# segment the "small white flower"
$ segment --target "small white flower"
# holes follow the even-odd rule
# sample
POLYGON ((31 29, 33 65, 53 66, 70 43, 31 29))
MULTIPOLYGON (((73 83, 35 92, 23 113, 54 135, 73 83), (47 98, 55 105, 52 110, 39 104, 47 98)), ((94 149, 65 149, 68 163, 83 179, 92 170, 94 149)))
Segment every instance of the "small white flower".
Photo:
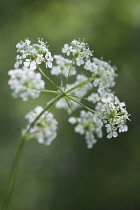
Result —
POLYGON ((85 133, 84 130, 83 126, 79 124, 74 128, 74 129, 76 133, 80 133, 78 134, 83 135, 85 133))
POLYGON ((117 137, 118 136, 117 132, 113 132, 113 137, 117 137))
POLYGON ((107 137, 108 138, 110 138, 108 139, 112 138, 112 132, 108 134, 107 137))
POLYGON ((76 58, 76 62, 77 66, 80 66, 84 64, 85 63, 82 57, 80 57, 80 56, 76 58))
POLYGON ((90 61, 91 60, 87 60, 84 67, 87 71, 88 70, 93 71, 91 72, 97 71, 98 67, 95 63, 90 61))
POLYGON ((128 126, 126 125, 121 125, 119 126, 119 130, 120 134, 122 132, 127 132, 128 130, 128 126))
POLYGON ((110 103, 112 99, 113 98, 109 97, 107 98, 102 98, 101 101, 105 103, 110 103))
POLYGON ((25 63, 24 61, 24 67, 28 68, 28 66, 31 70, 35 70, 37 68, 36 63, 35 61, 30 61, 29 59, 26 59, 25 63))
POLYGON ((109 139, 113 137, 117 137, 118 136, 117 132, 111 132, 107 135, 107 139, 108 137, 109 139))
POLYGON ((67 56, 69 56, 71 52, 72 48, 73 47, 70 47, 67 43, 66 45, 65 43, 64 48, 62 48, 62 52, 67 54, 67 56))
POLYGON ((46 62, 46 69, 47 67, 52 68, 52 65, 53 57, 52 57, 50 52, 47 52, 45 56, 46 62))

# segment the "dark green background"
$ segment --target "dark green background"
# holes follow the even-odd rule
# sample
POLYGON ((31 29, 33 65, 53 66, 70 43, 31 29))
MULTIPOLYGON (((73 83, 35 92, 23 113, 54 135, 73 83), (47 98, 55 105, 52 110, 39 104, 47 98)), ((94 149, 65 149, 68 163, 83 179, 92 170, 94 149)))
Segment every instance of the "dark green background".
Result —
MULTIPOLYGON (((87 150, 84 138, 73 132, 73 127, 67 123, 67 114, 62 110, 55 110, 54 113, 59 122, 59 130, 57 139, 48 147, 39 144, 35 141, 28 142, 25 147, 22 158, 18 178, 11 205, 11 210, 82 210, 140 210, 140 136, 140 102, 139 98, 140 92, 140 0, 92 0, 33 0, 5 0, 0 2, 0 111, 0 186, 0 200, 3 200, 3 196, 6 191, 9 174, 12 162, 20 137, 21 129, 26 126, 26 122, 24 118, 25 114, 38 105, 45 106, 46 102, 53 97, 51 94, 42 94, 39 99, 22 102, 21 99, 13 99, 11 96, 11 91, 7 84, 8 80, 8 70, 12 69, 15 62, 16 50, 15 46, 21 39, 30 38, 34 44, 38 37, 42 37, 49 43, 52 54, 61 54, 61 49, 64 43, 69 43, 74 39, 85 38, 93 50, 95 56, 99 57, 103 56, 104 60, 111 60, 113 65, 117 66, 119 75, 115 89, 116 93, 121 100, 126 102, 129 113, 131 113, 131 122, 129 122, 129 132, 120 134, 118 138, 109 140, 105 137, 99 140, 92 150, 87 150)), ((52 88, 49 83, 47 88, 52 88)))

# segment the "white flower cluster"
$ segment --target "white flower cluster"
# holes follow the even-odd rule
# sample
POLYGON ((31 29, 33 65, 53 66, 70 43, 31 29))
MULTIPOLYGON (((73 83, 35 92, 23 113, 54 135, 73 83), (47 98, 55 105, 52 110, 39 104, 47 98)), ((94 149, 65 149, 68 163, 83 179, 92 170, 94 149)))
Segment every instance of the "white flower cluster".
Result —
POLYGON ((98 117, 98 115, 92 113, 88 111, 89 112, 87 112, 83 110, 80 113, 80 117, 76 118, 77 117, 70 117, 68 121, 72 124, 76 124, 77 123, 76 127, 74 128, 75 132, 79 133, 81 135, 85 134, 86 144, 87 142, 87 148, 92 148, 92 147, 97 141, 95 134, 98 138, 102 138, 102 130, 103 124, 102 120, 98 117))
POLYGON ((100 117, 104 123, 108 134, 107 137, 108 138, 117 137, 118 135, 117 131, 118 132, 120 133, 122 132, 126 132, 128 131, 128 127, 126 124, 127 120, 131 120, 129 118, 130 114, 128 114, 128 113, 125 106, 126 106, 124 102, 120 102, 117 96, 114 96, 114 93, 112 93, 104 92, 100 94, 96 93, 92 93, 88 98, 93 104, 97 103, 95 107, 95 110, 102 114, 100 117))
POLYGON ((84 68, 91 71, 92 75, 95 75, 96 77, 93 83, 94 87, 97 87, 98 85, 98 92, 100 93, 105 92, 109 89, 115 86, 115 82, 114 80, 117 75, 115 72, 116 70, 115 66, 114 68, 110 66, 110 64, 106 62, 96 58, 93 58, 93 61, 88 60, 85 64, 84 68))
MULTIPOLYGON (((39 143, 42 143, 46 145, 50 145, 52 141, 56 138, 57 134, 57 129, 58 123, 54 118, 53 114, 46 111, 46 112, 42 114, 40 118, 36 121, 34 126, 30 129, 30 134, 31 136, 36 138, 39 143)), ((35 119, 43 110, 44 109, 40 106, 37 106, 34 110, 26 114, 25 118, 27 119, 29 124, 28 127, 30 127, 30 125, 35 119)))
POLYGON ((45 44, 42 39, 38 39, 38 44, 32 44, 31 46, 31 41, 29 39, 25 39, 24 43, 23 41, 22 41, 16 45, 17 49, 17 53, 18 52, 21 54, 16 56, 16 62, 14 66, 16 68, 23 64, 25 67, 29 67, 31 70, 35 70, 37 68, 37 64, 42 64, 40 63, 45 62, 46 64, 46 69, 47 67, 51 68, 52 66, 53 56, 52 58, 51 54, 48 49, 48 46, 46 46, 46 42, 45 44))
POLYGON ((70 75, 75 75, 76 73, 75 67, 72 65, 72 60, 66 59, 63 57, 59 55, 55 55, 54 58, 56 62, 57 66, 53 66, 51 70, 51 74, 53 75, 57 75, 57 76, 61 74, 65 76, 66 77, 67 77, 70 71, 70 75))
MULTIPOLYGON (((86 83, 86 84, 79 87, 69 92, 69 93, 74 100, 77 100, 77 102, 80 102, 81 100, 80 96, 81 97, 84 97, 92 87, 92 83, 90 82, 86 83), (79 98, 74 97, 76 96, 80 97, 79 98)), ((69 113, 71 113, 71 110, 72 108, 73 111, 77 109, 80 105, 77 103, 73 101, 68 98, 67 99, 67 101, 65 99, 63 98, 59 100, 56 105, 56 108, 61 109, 59 108, 63 108, 69 113), (66 102, 68 101, 69 105, 67 104, 68 103, 66 102), (71 109, 70 108, 69 107, 70 104, 71 109)), ((67 84, 66 89, 66 91, 70 90, 72 88, 77 85, 81 82, 87 79, 87 77, 83 75, 78 74, 76 77, 76 81, 72 84, 67 84)))
POLYGON ((127 132, 128 128, 127 124, 126 126, 126 121, 129 120, 129 115, 125 107, 125 103, 124 102, 120 102, 118 98, 116 96, 112 96, 114 97, 102 98, 102 103, 97 103, 96 108, 96 110, 100 111, 103 115, 101 115, 101 119, 102 119, 105 125, 107 132, 108 133, 107 138, 117 137, 118 135, 117 130, 120 134, 120 132, 127 132))
POLYGON ((77 66, 80 66, 84 64, 86 60, 87 61, 92 55, 92 51, 90 51, 90 50, 87 43, 85 43, 79 40, 80 41, 74 40, 72 41, 70 46, 67 44, 65 44, 62 50, 62 52, 67 54, 68 57, 72 52, 73 57, 74 55, 75 61, 77 66))
POLYGON ((22 68, 24 69, 18 69, 10 70, 8 73, 10 77, 8 84, 10 85, 10 87, 13 91, 12 96, 18 98, 16 97, 20 97, 24 100, 22 101, 26 101, 30 98, 29 97, 35 98, 39 97, 40 93, 39 89, 44 89, 45 84, 43 80, 41 79, 41 75, 40 73, 36 73, 27 68, 22 68))
MULTIPOLYGON (((129 119, 129 115, 125 107, 125 103, 120 102, 111 89, 115 86, 116 68, 111 66, 110 64, 102 60, 93 57, 92 52, 89 48, 88 44, 80 40, 73 40, 70 45, 65 44, 61 51, 72 58, 70 59, 55 54, 52 58, 51 52, 48 50, 48 46, 44 43, 42 39, 38 39, 38 44, 32 44, 28 38, 16 45, 18 54, 16 60, 15 66, 15 70, 10 70, 9 73, 10 79, 9 84, 13 92, 13 97, 20 97, 25 101, 29 99, 29 97, 36 98, 38 97, 41 91, 59 94, 46 105, 50 108, 55 107, 59 109, 62 108, 71 114, 79 107, 83 107, 89 111, 82 110, 79 117, 70 117, 68 121, 72 124, 76 124, 75 128, 75 132, 85 136, 88 148, 90 148, 96 143, 97 139, 102 137, 102 127, 105 126, 107 133, 107 138, 117 137, 118 133, 127 131, 128 129, 126 123, 129 119), (51 68, 50 73, 53 75, 60 76, 60 87, 42 71, 40 67, 38 69, 57 89, 57 91, 44 90, 45 83, 41 78, 41 74, 34 71, 42 62, 45 62, 47 67, 51 68), (88 77, 81 73, 77 73, 80 69, 82 65, 85 72, 88 77), (82 104, 85 99, 86 101, 86 105, 82 104), (55 65, 51 66, 54 59, 55 65), (18 67, 22 64, 22 68, 18 67), (72 76, 76 75, 75 78, 72 76)), ((57 123, 52 114, 47 112, 48 110, 44 113, 42 107, 36 107, 35 109, 26 115, 26 117, 29 121, 30 134, 37 138, 40 143, 50 144, 52 140, 56 137, 57 123), (38 117, 33 128, 30 124, 38 117)))

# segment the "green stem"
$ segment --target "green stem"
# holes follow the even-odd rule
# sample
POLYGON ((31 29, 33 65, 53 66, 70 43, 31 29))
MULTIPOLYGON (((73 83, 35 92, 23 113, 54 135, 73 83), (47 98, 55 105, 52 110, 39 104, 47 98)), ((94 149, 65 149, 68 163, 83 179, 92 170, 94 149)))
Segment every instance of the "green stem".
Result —
POLYGON ((70 75, 70 72, 72 67, 72 63, 71 63, 68 73, 68 75, 66 79, 65 88, 66 91, 66 86, 67 86, 70 75))
POLYGON ((40 65, 37 65, 39 70, 44 77, 53 84, 56 88, 62 92, 61 88, 60 88, 55 84, 56 83, 52 81, 42 70, 39 66, 40 65))
MULTIPOLYGON (((89 101, 93 102, 91 101, 95 102, 95 100, 87 98, 77 96, 73 95, 66 95, 68 96, 78 98, 89 101)), ((96 102, 101 102, 99 101, 98 101, 96 102)))
POLYGON ((67 97, 65 97, 65 100, 72 114, 73 114, 73 111, 68 101, 67 97))
POLYGON ((67 95, 68 98, 77 103, 91 112, 96 114, 106 116, 106 115, 99 113, 93 110, 79 102, 75 100, 67 95))
POLYGON ((80 87, 84 85, 89 82, 93 81, 96 77, 96 75, 95 75, 91 77, 90 77, 87 79, 81 82, 73 87, 67 91, 65 92, 67 93, 71 92, 71 91, 80 87))
POLYGON ((41 92, 45 92, 57 94, 59 93, 56 91, 49 90, 37 89, 34 88, 34 90, 37 90, 41 92))
POLYGON ((5 199, 4 205, 3 205, 1 210, 8 210, 9 208, 9 207, 11 200, 13 192, 15 187, 17 175, 19 164, 21 157, 21 156, 25 142, 25 137, 22 137, 22 138, 19 144, 15 157, 12 168, 9 181, 8 187, 8 191, 7 195, 5 199))
POLYGON ((60 73, 60 87, 63 88, 63 82, 62 73, 60 73))
POLYGON ((75 117, 77 122, 79 123, 78 120, 77 116, 75 115, 70 104, 69 103, 67 97, 65 97, 66 103, 67 101, 68 106, 70 109, 73 117, 75 117))

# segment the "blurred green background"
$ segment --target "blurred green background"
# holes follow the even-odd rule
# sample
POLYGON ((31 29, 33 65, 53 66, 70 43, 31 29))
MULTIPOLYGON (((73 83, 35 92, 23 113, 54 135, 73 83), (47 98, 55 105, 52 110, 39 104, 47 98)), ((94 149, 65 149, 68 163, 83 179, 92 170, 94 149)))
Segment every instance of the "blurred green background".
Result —
MULTIPOLYGON (((7 188, 7 184, 11 166, 20 137, 21 129, 26 126, 26 122, 24 118, 25 114, 31 110, 37 105, 45 106, 46 102, 53 97, 51 94, 42 94, 39 99, 22 102, 21 99, 13 99, 11 96, 11 91, 7 84, 8 80, 8 70, 12 69, 15 62, 16 50, 15 46, 21 39, 30 38, 34 44, 39 36, 49 43, 52 54, 61 54, 61 49, 64 43, 70 43, 73 39, 84 38, 88 42, 96 57, 103 57, 106 61, 111 60, 113 65, 117 66, 119 75, 115 89, 117 95, 121 101, 125 101, 132 120, 129 124, 129 132, 120 134, 118 138, 109 140, 105 137, 96 144, 93 149, 89 150, 86 147, 84 138, 73 132, 73 127, 67 124, 67 114, 62 110, 55 110, 54 113, 59 122, 59 130, 57 139, 48 147, 39 144, 35 141, 28 142, 25 147, 22 158, 16 187, 14 193, 11 205, 11 210, 72 210, 119 210, 140 210, 140 204, 140 117, 140 69, 139 65, 140 57, 140 0, 134 0, 51 0, 6 0, 0 2, 0 98, 1 105, 0 112, 0 191, 0 202, 7 188)), ((51 88, 50 83, 47 88, 51 88)))

